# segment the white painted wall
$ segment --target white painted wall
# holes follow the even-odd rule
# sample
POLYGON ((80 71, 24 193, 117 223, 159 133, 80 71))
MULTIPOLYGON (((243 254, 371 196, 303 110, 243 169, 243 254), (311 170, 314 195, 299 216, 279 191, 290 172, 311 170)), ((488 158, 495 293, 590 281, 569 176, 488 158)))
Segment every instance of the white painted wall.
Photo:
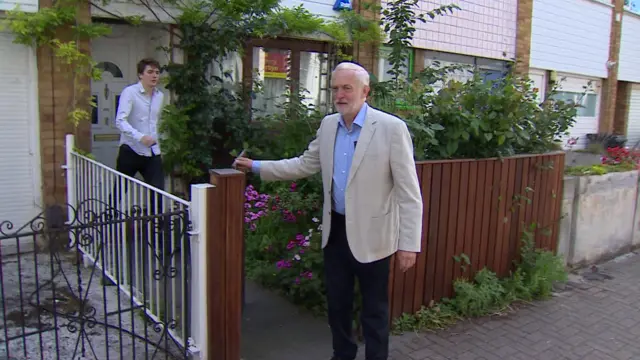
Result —
MULTIPOLYGON (((18 229, 40 213, 42 204, 42 181, 40 147, 40 127, 38 109, 38 91, 37 58, 33 48, 13 43, 14 37, 11 33, 0 31, 0 110, 0 167, 5 170, 0 173, 0 183, 2 187, 0 194, 0 222, 9 221, 15 226, 12 230, 2 224, 2 230, 10 232, 18 229)), ((0 244, 4 255, 7 242, 0 244)), ((65 182, 63 177, 60 181, 65 182)))
POLYGON ((21 11, 28 12, 36 12, 38 9, 38 0, 0 0, 0 10, 4 11, 15 10, 18 6, 21 11))
POLYGON ((531 55, 531 66, 540 69, 554 70, 603 78, 607 77, 606 63, 608 58, 612 6, 592 0, 534 0, 532 26, 531 55))
MULTIPOLYGON (((444 16, 437 16, 434 20, 430 20, 425 23, 416 23, 417 30, 414 37, 413 46, 418 48, 497 59, 509 60, 515 57, 516 22, 517 18, 517 0, 455 0, 451 1, 433 0, 422 0, 419 5, 425 12, 446 4, 457 4, 461 9, 444 16)), ((382 0, 382 5, 386 6, 386 1, 382 0)))
POLYGON ((619 80, 623 81, 627 81, 640 83, 640 16, 629 11, 625 11, 622 22, 621 47, 619 61, 619 80))

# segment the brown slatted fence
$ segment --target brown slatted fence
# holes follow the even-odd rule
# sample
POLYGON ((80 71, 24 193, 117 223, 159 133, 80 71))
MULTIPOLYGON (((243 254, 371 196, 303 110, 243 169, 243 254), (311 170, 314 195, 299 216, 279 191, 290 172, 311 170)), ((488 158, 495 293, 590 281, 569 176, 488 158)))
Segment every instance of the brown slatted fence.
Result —
POLYGON ((392 263, 390 278, 391 318, 396 318, 406 312, 411 314, 432 301, 436 302, 445 297, 453 297, 453 281, 463 276, 472 276, 484 266, 494 271, 500 276, 507 276, 513 267, 513 261, 518 258, 523 231, 532 223, 538 224, 535 239, 537 247, 556 251, 559 223, 561 211, 564 153, 559 152, 539 155, 520 156, 498 159, 428 161, 415 163, 421 187, 424 206, 422 240, 422 249, 415 266, 404 274, 392 263), (459 263, 454 260, 455 255, 467 254, 471 263, 464 274, 459 263))

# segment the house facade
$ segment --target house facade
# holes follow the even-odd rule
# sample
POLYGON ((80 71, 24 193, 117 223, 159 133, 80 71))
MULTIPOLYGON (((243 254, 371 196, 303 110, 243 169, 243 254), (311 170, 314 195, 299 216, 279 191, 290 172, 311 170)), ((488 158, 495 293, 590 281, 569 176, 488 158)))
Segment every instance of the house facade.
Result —
MULTIPOLYGON (((13 34, 0 30, 0 99, 0 163, 4 171, 0 172, 0 182, 3 186, 3 190, 0 194, 0 223, 11 220, 14 226, 19 226, 36 214, 36 210, 42 203, 41 145, 38 100, 38 72, 36 50, 13 43, 14 38, 13 34)), ((38 0, 19 0, 20 7, 26 11, 38 11, 38 0)), ((0 2, 0 11, 11 10, 18 4, 14 2, 0 2)), ((5 232, 12 230, 2 223, 0 230, 5 232)), ((51 138, 44 141, 50 142, 51 138)))
POLYGON ((588 146, 587 134, 600 133, 627 134, 629 139, 627 145, 632 146, 640 139, 640 73, 640 11, 636 2, 621 0, 606 1, 594 0, 567 0, 563 1, 543 0, 533 0, 530 69, 530 76, 543 95, 555 83, 558 87, 558 98, 580 101, 582 106, 578 111, 578 116, 569 136, 578 139, 574 148, 584 148, 588 146))
MULTIPOLYGON (((570 136, 579 137, 579 147, 586 146, 586 133, 613 132, 629 135, 629 144, 640 139, 640 21, 636 3, 624 4, 625 0, 562 0, 467 0, 455 1, 461 9, 423 24, 418 23, 406 74, 418 72, 434 63, 466 65, 481 71, 487 80, 498 78, 511 67, 533 79, 542 96, 554 81, 560 82, 561 96, 573 99, 589 84, 590 89, 570 136)), ((3 109, 0 115, 0 161, 11 170, 0 175, 5 188, 0 197, 0 221, 8 220, 18 227, 40 212, 44 204, 65 203, 65 134, 75 131, 79 147, 92 152, 97 160, 109 166, 115 166, 119 135, 114 122, 120 92, 126 86, 137 81, 135 65, 140 58, 153 56, 163 64, 184 61, 179 50, 169 54, 157 48, 175 43, 170 16, 163 11, 151 12, 128 1, 113 1, 101 8, 86 9, 80 13, 80 21, 100 21, 112 27, 112 34, 80 45, 89 50, 103 72, 102 80, 90 83, 91 95, 97 104, 91 115, 91 121, 74 130, 67 120, 67 109, 59 105, 69 103, 73 97, 69 73, 48 49, 34 49, 13 43, 13 34, 0 31, 0 75, 6 85, 1 88, 3 109), (134 27, 118 22, 113 15, 142 15, 148 18, 160 17, 162 25, 150 24, 134 27)), ((236 80, 248 82, 258 78, 263 83, 264 93, 254 101, 254 107, 273 112, 274 101, 285 92, 287 78, 295 80, 307 90, 308 101, 322 108, 330 102, 329 81, 331 44, 318 38, 292 39, 256 39, 247 43, 243 56, 233 55, 223 61, 236 80), (283 65, 284 59, 291 60, 291 69, 283 65)), ((387 79, 388 49, 354 44, 352 51, 353 57, 379 79, 387 79)), ((304 5, 311 12, 328 18, 336 15, 334 0, 281 0, 284 6, 304 5)), ((16 0, 0 3, 0 11, 11 10, 17 5, 27 12, 52 5, 52 0, 16 0)), ((357 0, 352 0, 353 10, 375 19, 380 16, 367 11, 357 0)), ((440 6, 443 2, 423 0, 419 8, 427 10, 440 6)), ((470 75, 463 73, 455 74, 461 80, 470 75)))

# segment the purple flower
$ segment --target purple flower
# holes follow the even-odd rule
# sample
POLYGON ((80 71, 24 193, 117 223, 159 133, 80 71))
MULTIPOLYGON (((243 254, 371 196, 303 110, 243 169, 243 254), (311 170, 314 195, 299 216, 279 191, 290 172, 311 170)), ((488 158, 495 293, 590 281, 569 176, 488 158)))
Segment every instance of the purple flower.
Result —
POLYGON ((292 241, 290 241, 287 245, 287 250, 289 250, 293 249, 296 245, 296 243, 292 241))
POLYGON ((278 269, 286 268, 290 268, 291 266, 291 262, 287 260, 281 260, 277 262, 276 265, 278 269))

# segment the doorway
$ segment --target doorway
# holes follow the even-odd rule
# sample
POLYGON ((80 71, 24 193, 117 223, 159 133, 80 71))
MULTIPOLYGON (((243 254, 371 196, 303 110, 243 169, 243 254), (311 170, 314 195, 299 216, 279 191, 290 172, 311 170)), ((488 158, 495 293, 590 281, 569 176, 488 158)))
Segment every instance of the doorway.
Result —
POLYGON ((92 85, 92 98, 96 105, 92 113, 92 152, 96 160, 112 168, 115 168, 119 141, 120 139, 120 133, 116 126, 116 118, 121 91, 129 84, 122 77, 122 73, 117 65, 111 62, 99 63, 103 68, 102 80, 98 81, 94 81, 92 85))

